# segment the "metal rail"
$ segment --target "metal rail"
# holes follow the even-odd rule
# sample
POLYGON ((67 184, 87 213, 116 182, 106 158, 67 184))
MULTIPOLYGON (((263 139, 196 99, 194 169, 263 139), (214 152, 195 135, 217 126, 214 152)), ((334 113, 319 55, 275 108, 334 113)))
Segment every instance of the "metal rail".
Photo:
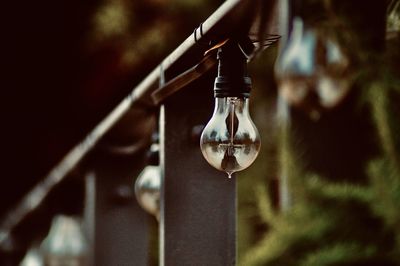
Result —
MULTIPOLYGON (((151 106, 155 106, 151 95, 158 87, 158 82, 160 75, 160 69, 168 70, 182 63, 184 57, 196 51, 200 52, 201 48, 196 42, 209 41, 216 37, 219 40, 236 33, 240 29, 246 28, 249 29, 253 20, 257 2, 253 0, 229 0, 225 2, 191 35, 169 55, 139 84, 133 89, 131 93, 124 98, 109 115, 104 118, 80 143, 70 150, 58 164, 34 187, 22 198, 20 202, 3 217, 0 227, 0 249, 4 246, 10 237, 13 229, 31 212, 40 206, 50 191, 67 176, 96 145, 101 139, 130 109, 136 105, 145 103, 151 106)), ((191 62, 192 65, 198 62, 191 62)))

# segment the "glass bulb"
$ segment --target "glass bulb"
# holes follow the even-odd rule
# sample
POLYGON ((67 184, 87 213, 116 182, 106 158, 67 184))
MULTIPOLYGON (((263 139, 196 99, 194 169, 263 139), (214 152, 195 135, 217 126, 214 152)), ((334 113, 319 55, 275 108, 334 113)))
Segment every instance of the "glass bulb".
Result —
POLYGON ((160 210, 160 201, 161 179, 161 172, 159 166, 154 166, 150 165, 146 166, 140 174, 135 183, 135 192, 136 198, 139 204, 143 209, 152 214, 159 220, 160 210))
POLYGON ((275 68, 275 72, 279 86, 280 95, 291 105, 304 110, 309 114, 311 118, 318 119, 321 111, 331 109, 335 107, 348 95, 350 87, 350 62, 337 41, 327 33, 305 24, 301 18, 296 17, 293 22, 293 30, 290 38, 285 48, 279 58, 275 68))
POLYGON ((215 107, 213 115, 203 131, 200 140, 201 151, 207 162, 217 169, 226 172, 230 178, 232 173, 243 170, 248 167, 254 162, 259 152, 261 144, 258 131, 250 117, 248 108, 249 102, 248 98, 236 97, 215 98, 215 107))
POLYGON ((81 222, 79 218, 71 216, 58 215, 53 218, 49 233, 42 243, 40 248, 44 257, 45 265, 66 265, 83 266, 88 264, 89 245, 81 227, 81 222))

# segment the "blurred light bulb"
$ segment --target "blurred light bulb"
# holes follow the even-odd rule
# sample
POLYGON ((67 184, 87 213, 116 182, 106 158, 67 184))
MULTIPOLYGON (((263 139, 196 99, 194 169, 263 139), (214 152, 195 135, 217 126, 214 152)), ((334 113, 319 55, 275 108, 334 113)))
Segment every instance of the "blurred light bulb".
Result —
POLYGON ((215 81, 215 107, 213 115, 203 131, 200 140, 201 151, 207 162, 217 169, 226 172, 230 178, 232 173, 243 170, 251 165, 256 158, 259 152, 261 144, 258 131, 251 119, 249 113, 249 97, 251 85, 251 81, 247 74, 247 64, 246 59, 238 44, 234 42, 229 42, 219 49, 218 55, 219 63, 218 76, 215 81))
POLYGON ((80 220, 76 217, 61 215, 57 215, 53 219, 48 236, 44 239, 40 247, 44 256, 45 265, 54 266, 64 265, 67 266, 81 266, 88 265, 88 255, 89 249, 88 244, 81 227, 80 220))
POLYGON ((38 247, 31 247, 27 252, 25 256, 21 262, 20 262, 19 266, 44 266, 44 262, 42 256, 38 247))
POLYGON ((350 88, 350 76, 351 72, 349 60, 337 42, 330 36, 314 27, 307 26, 301 18, 296 17, 293 22, 293 30, 286 46, 279 58, 275 68, 275 72, 279 85, 279 91, 281 96, 291 105, 303 109, 314 119, 318 119, 320 115, 321 111, 331 109, 337 106, 348 95, 350 88))
POLYGON ((161 176, 160 167, 150 165, 145 167, 139 175, 135 183, 135 192, 136 198, 138 202, 141 207, 152 215, 156 216, 157 220, 159 219, 160 201, 161 176))

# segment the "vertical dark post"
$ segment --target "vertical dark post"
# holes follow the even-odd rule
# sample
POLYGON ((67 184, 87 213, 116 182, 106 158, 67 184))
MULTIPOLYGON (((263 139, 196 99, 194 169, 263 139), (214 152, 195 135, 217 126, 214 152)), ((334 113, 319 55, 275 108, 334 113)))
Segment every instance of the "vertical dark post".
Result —
POLYGON ((236 255, 236 185, 235 178, 229 180, 224 172, 220 172, 209 166, 202 156, 199 146, 199 136, 192 138, 192 127, 201 124, 205 125, 211 116, 214 107, 213 88, 213 81, 215 73, 210 77, 204 77, 194 83, 169 99, 161 109, 160 127, 161 131, 161 162, 164 175, 161 209, 160 232, 160 265, 170 266, 181 265, 199 266, 228 265, 235 265, 236 255))
POLYGON ((100 156, 95 159, 96 163, 93 170, 95 181, 95 202, 91 204, 95 210, 91 216, 95 218, 94 225, 95 229, 94 234, 94 265, 98 266, 121 265, 126 265, 145 266, 149 265, 149 234, 150 230, 149 223, 152 218, 144 212, 137 203, 131 191, 135 178, 140 172, 144 165, 144 156, 141 154, 134 157, 130 156, 124 157, 100 156))

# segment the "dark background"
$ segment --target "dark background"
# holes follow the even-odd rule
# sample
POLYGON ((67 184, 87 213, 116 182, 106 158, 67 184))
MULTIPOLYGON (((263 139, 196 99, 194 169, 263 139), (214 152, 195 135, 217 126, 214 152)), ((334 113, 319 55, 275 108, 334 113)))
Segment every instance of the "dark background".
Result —
MULTIPOLYGON (((85 1, 46 1, 7 2, 3 4, 0 12, 2 20, 1 57, 2 120, 1 133, 1 159, 0 218, 32 187, 75 145, 103 118, 170 52, 189 36, 195 27, 217 8, 222 1, 156 1, 93 0, 85 1)), ((64 208, 73 205, 74 195, 68 194, 67 200, 62 193, 58 198, 66 200, 64 208)))

